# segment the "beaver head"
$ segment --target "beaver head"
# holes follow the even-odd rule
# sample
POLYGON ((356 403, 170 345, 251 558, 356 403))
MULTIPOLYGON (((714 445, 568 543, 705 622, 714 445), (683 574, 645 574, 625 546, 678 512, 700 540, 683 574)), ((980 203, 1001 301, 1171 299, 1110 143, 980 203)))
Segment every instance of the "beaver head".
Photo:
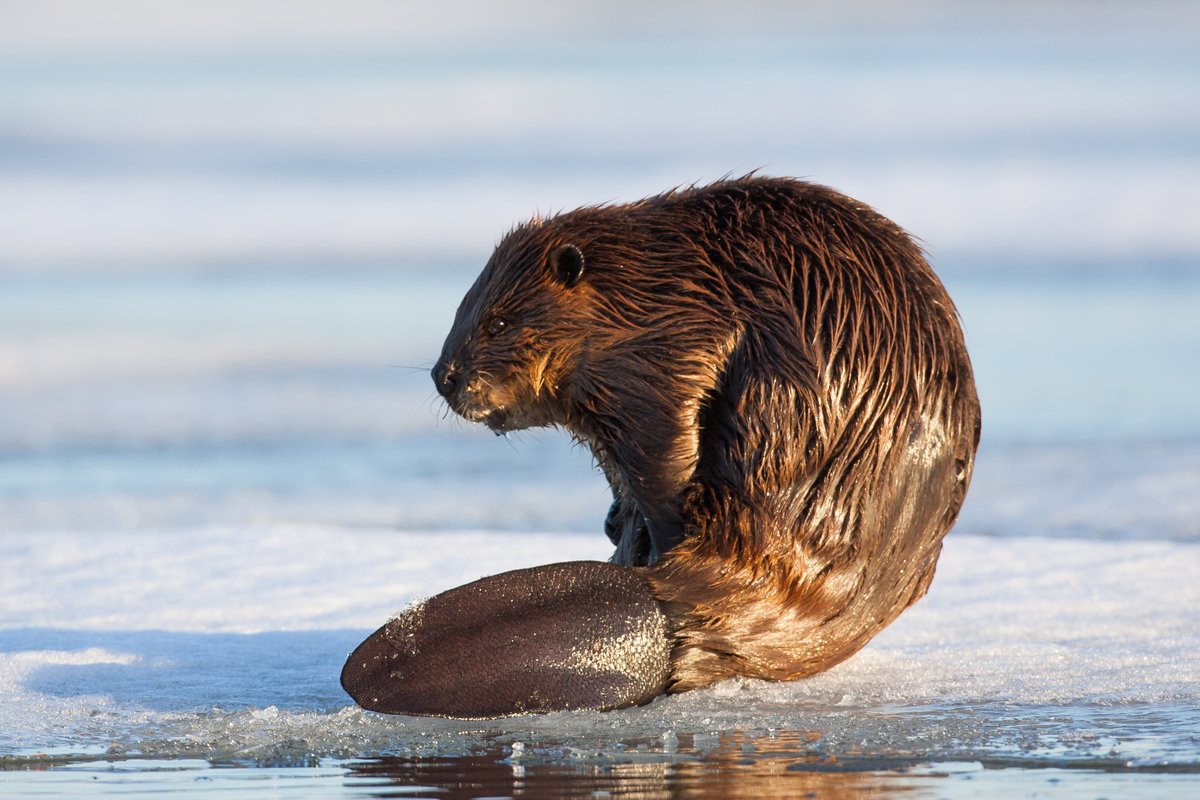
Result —
POLYGON ((715 342, 727 338, 731 324, 728 303, 713 290, 700 288, 699 270, 688 267, 672 220, 657 219, 654 213, 631 215, 628 207, 604 206, 586 208, 523 224, 504 237, 461 303, 432 376, 439 392, 455 412, 499 432, 560 424, 596 448, 628 433, 631 412, 646 418, 694 410, 689 400, 697 391, 690 383, 712 384, 715 342), (597 430, 607 421, 619 427, 619 431, 597 430))
POLYGON ((578 291, 586 263, 579 246, 526 235, 519 229, 502 242, 462 301, 440 357, 432 372, 436 387, 454 411, 469 420, 481 422, 497 432, 563 423, 561 393, 580 356, 580 347, 585 338, 578 291))
POLYGON ((640 204, 588 207, 518 226, 502 240, 462 302, 432 375, 438 390, 453 411, 498 433, 538 426, 561 426, 589 447, 607 477, 629 533, 648 530, 652 543, 645 558, 653 560, 682 537, 679 497, 694 473, 699 456, 699 417, 707 394, 716 385, 737 321, 734 303, 720 274, 696 254, 684 231, 685 213, 659 200, 640 204))

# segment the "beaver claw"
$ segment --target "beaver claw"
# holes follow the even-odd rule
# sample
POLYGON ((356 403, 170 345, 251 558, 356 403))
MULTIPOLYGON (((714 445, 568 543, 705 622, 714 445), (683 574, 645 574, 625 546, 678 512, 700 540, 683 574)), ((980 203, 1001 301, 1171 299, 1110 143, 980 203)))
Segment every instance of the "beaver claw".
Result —
POLYGON ((349 657, 340 677, 344 689, 363 708, 384 713, 479 718, 573 709, 607 710, 645 703, 664 691, 670 671, 671 640, 668 620, 645 579, 636 570, 607 563, 582 561, 548 565, 499 574, 441 593, 402 612, 366 639, 349 657))

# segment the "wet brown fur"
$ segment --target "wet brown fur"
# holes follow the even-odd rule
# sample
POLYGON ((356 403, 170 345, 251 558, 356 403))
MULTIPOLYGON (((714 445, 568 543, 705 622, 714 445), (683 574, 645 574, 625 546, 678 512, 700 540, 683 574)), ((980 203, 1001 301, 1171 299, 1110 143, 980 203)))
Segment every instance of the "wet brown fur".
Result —
POLYGON ((675 626, 671 691, 691 690, 734 675, 789 680, 822 671, 849 657, 925 592, 932 579, 943 537, 957 518, 971 475, 981 421, 971 368, 953 303, 908 235, 868 207, 825 187, 793 180, 750 177, 667 193, 630 204, 589 207, 519 226, 504 238, 462 304, 440 361, 458 380, 448 398, 455 411, 499 430, 559 425, 590 446, 613 488, 614 504, 606 528, 618 546, 613 561, 646 569, 675 626), (576 284, 563 278, 560 261, 564 245, 579 248, 585 267, 576 284))

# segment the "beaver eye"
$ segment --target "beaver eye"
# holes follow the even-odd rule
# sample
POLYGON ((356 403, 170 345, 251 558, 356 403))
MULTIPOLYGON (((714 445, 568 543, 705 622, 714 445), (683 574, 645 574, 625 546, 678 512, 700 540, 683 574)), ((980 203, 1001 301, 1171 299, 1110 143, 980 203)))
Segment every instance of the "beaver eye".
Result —
POLYGON ((506 320, 497 317, 492 319, 488 325, 487 329, 488 335, 495 336, 503 332, 507 328, 508 324, 506 320))

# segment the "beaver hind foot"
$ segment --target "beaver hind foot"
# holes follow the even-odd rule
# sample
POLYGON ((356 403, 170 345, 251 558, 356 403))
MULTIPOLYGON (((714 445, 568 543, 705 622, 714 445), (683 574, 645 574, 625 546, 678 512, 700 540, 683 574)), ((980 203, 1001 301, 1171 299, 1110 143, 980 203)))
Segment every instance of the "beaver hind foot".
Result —
POLYGON ((406 610, 371 635, 350 655, 341 675, 342 686, 358 704, 369 710, 395 714, 488 718, 522 713, 585 709, 608 710, 646 703, 664 691, 670 674, 672 642, 668 620, 645 578, 636 570, 607 563, 582 561, 553 564, 499 574, 441 593, 406 610))

